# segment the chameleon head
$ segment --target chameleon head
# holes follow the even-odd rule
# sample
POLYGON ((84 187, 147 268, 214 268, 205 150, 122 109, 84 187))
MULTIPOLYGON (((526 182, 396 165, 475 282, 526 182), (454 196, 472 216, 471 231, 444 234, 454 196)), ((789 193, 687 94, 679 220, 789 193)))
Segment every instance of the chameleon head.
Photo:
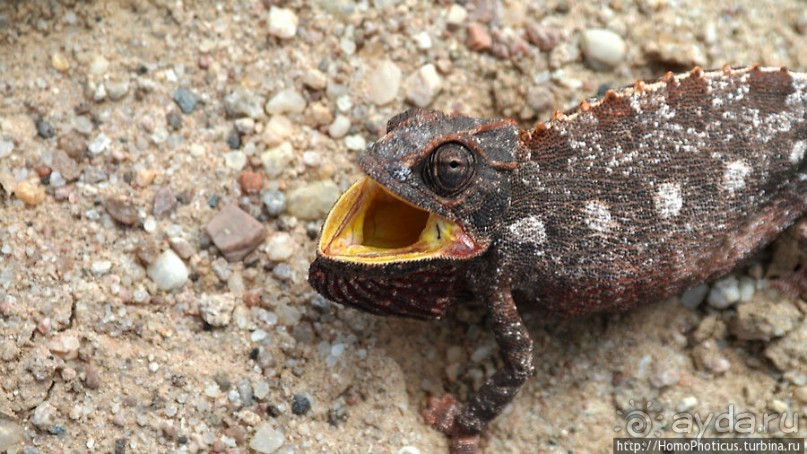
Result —
POLYGON ((513 170, 519 130, 511 121, 488 121, 424 110, 410 110, 389 120, 386 135, 368 149, 358 160, 367 175, 351 186, 333 207, 324 224, 318 244, 317 258, 310 268, 309 280, 315 289, 332 300, 372 312, 424 318, 439 317, 463 283, 463 267, 488 249, 510 204, 510 174, 513 170))

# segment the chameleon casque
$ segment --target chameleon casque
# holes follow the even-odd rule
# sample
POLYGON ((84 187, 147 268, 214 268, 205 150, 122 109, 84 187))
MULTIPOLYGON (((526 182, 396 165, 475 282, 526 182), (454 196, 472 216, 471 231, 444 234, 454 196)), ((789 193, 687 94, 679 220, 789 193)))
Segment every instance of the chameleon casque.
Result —
POLYGON ((464 406, 449 396, 432 401, 425 420, 450 437, 452 452, 476 452, 480 432, 508 404, 533 372, 533 345, 513 299, 567 315, 624 310, 673 295, 701 282, 720 277, 769 242, 807 211, 807 75, 778 68, 755 67, 667 74, 661 80, 607 92, 602 99, 583 103, 572 113, 556 115, 531 131, 520 130, 512 119, 487 120, 414 108, 389 120, 386 134, 358 158, 366 176, 354 184, 337 202, 325 222, 308 278, 313 288, 331 300, 377 314, 426 319, 440 317, 461 293, 470 291, 485 302, 504 364, 464 406))

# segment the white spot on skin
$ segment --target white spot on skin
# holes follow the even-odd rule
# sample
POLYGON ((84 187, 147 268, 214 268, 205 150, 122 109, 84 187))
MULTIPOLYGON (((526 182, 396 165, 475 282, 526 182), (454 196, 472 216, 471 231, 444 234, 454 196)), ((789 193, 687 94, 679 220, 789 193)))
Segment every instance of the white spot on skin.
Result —
POLYGON ((807 151, 807 141, 801 140, 796 142, 790 154, 789 159, 792 164, 798 164, 803 161, 805 154, 807 151))
POLYGON ((659 186, 658 190, 654 196, 654 201, 656 209, 661 217, 664 219, 668 219, 678 215, 683 205, 683 201, 680 184, 674 183, 664 183, 659 186))
POLYGON ((584 208, 584 222, 590 229, 598 233, 609 233, 615 225, 610 212, 608 206, 602 202, 597 200, 594 200, 587 202, 584 208))
POLYGON ((392 176, 398 181, 402 182, 406 181, 411 174, 411 169, 402 165, 392 171, 392 176))
POLYGON ((732 193, 745 187, 745 178, 751 173, 751 168, 743 160, 736 160, 738 161, 733 161, 727 164, 723 177, 723 186, 728 192, 732 193))
POLYGON ((543 244, 546 240, 547 236, 544 223, 538 216, 530 216, 520 219, 509 226, 510 235, 519 243, 531 243, 537 245, 543 244))

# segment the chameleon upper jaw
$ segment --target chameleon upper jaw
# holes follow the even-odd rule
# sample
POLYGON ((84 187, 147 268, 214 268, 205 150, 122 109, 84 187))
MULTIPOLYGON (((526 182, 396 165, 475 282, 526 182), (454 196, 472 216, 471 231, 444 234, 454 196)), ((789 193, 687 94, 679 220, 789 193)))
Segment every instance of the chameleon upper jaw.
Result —
POLYGON ((421 260, 432 258, 467 258, 477 255, 481 250, 459 224, 415 206, 396 195, 371 178, 363 177, 349 188, 336 203, 326 219, 318 246, 318 252, 325 257, 341 261, 369 264, 379 264, 421 260))

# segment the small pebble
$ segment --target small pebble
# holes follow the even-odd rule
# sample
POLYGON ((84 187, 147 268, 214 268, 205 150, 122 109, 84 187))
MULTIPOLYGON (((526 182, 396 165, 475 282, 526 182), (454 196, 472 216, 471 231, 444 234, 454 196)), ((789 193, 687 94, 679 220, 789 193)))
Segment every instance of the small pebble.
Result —
POLYGON ((240 135, 236 129, 234 129, 226 136, 226 142, 228 146, 231 150, 236 150, 240 149, 242 144, 240 135))
POLYGON ((236 171, 243 169, 247 163, 247 157, 245 153, 241 151, 233 151, 224 154, 225 166, 236 171))
POLYGON ((485 25, 475 22, 471 22, 466 29, 466 46, 473 51, 482 51, 489 50, 492 46, 493 41, 488 29, 485 25))
POLYGON ((45 195, 46 195, 44 187, 40 184, 38 180, 28 180, 18 183, 14 192, 17 198, 23 201, 27 206, 36 206, 42 203, 45 199, 45 195))
POLYGON ((195 109, 197 105, 197 100, 195 94, 185 87, 180 87, 175 91, 173 95, 173 99, 180 109, 184 114, 188 114, 192 113, 195 109))
POLYGON ((277 261, 286 261, 292 256, 295 250, 292 237, 287 232, 278 232, 271 237, 267 243, 266 249, 270 260, 277 261))
POLYGON ((38 134, 41 138, 48 139, 52 138, 55 134, 53 126, 47 121, 42 118, 38 118, 35 122, 35 126, 38 134))
POLYGON ((417 47, 422 50, 426 50, 431 49, 433 44, 432 39, 428 32, 422 31, 413 36, 413 39, 417 47))
POLYGON ((345 136, 349 130, 351 123, 349 118, 339 113, 331 124, 328 129, 328 133, 332 138, 337 139, 345 136))
POLYGON ((249 90, 242 87, 238 87, 231 93, 224 98, 224 103, 225 111, 229 117, 235 118, 248 117, 255 119, 259 119, 265 116, 264 109, 265 99, 249 90))
POLYGON ((161 218, 170 214, 175 208, 177 204, 177 199, 168 185, 164 185, 158 189, 154 196, 152 210, 152 214, 157 218, 161 218))
POLYGON ((181 130, 183 125, 182 117, 174 111, 170 111, 166 116, 166 123, 172 130, 177 131, 181 130))
POLYGON ((281 281, 286 281, 290 280, 293 276, 293 272, 289 265, 285 263, 278 263, 272 270, 272 275, 281 281))
POLYGON ((396 454, 421 454, 421 452, 417 447, 411 446, 403 446, 398 450, 396 454))
POLYGON ((109 66, 109 61, 101 55, 95 55, 90 63, 88 68, 88 72, 93 75, 101 75, 106 72, 109 66))
POLYGON ((694 396, 685 396, 681 401, 677 407, 677 412, 685 412, 694 408, 698 403, 698 399, 694 396))
POLYGON ((286 208, 286 197, 284 193, 279 191, 270 191, 263 192, 262 200, 267 212, 271 216, 278 216, 284 212, 286 208))
POLYGON ((363 136, 358 134, 350 135, 345 138, 345 145, 349 150, 356 151, 363 151, 366 147, 366 142, 363 136))
POLYGON ((336 184, 330 179, 311 183, 288 192, 288 210, 290 214, 300 219, 307 220, 314 220, 323 218, 334 204, 340 195, 340 191, 336 184))
POLYGON ((60 52, 55 52, 51 57, 51 64, 53 68, 62 73, 69 71, 70 67, 70 63, 66 56, 60 52))
POLYGON ((624 60, 626 52, 626 45, 622 37, 612 31, 604 29, 587 29, 582 34, 580 41, 580 47, 587 63, 595 70, 608 70, 619 64, 624 60))
POLYGON ((312 69, 305 74, 302 81, 303 85, 313 90, 323 90, 327 86, 328 78, 323 72, 316 69, 312 69))
POLYGON ((348 112, 353 106, 352 100, 349 95, 343 95, 338 97, 336 101, 337 109, 342 112, 348 112))
POLYGON ((744 276, 739 279, 739 302, 745 303, 751 301, 754 295, 756 288, 756 281, 750 277, 744 276))
POLYGON ((93 141, 88 144, 88 149, 91 153, 96 155, 107 151, 111 143, 111 139, 102 133, 97 136, 93 141))
POLYGON ((295 90, 286 89, 278 92, 266 103, 265 109, 268 114, 272 115, 292 113, 302 113, 306 106, 306 101, 304 97, 295 90))
POLYGON ((249 444, 249 447, 253 450, 261 454, 270 454, 276 452, 284 443, 284 434, 276 429, 268 422, 264 422, 257 427, 254 435, 249 444))
POLYGON ((529 23, 526 28, 528 41, 536 46, 540 50, 543 52, 548 52, 554 49, 561 41, 563 37, 561 31, 555 28, 529 23))
POLYGON ((292 399, 292 413, 301 416, 306 414, 310 411, 311 407, 311 403, 310 399, 306 396, 302 394, 295 394, 292 399))
POLYGON ((42 431, 51 432, 56 424, 56 418, 58 415, 58 410, 51 404, 47 401, 44 401, 36 407, 31 418, 31 423, 42 431))
POLYGON ((245 171, 240 174, 239 179, 239 183, 242 191, 247 194, 256 194, 262 189, 263 185, 263 176, 258 173, 250 171, 245 171))
POLYGON ((697 308, 705 299, 710 289, 708 284, 700 284, 685 291, 681 296, 681 302, 686 307, 693 310, 697 308))
POLYGON ((768 407, 771 410, 780 414, 780 415, 784 415, 788 413, 790 409, 787 403, 779 399, 774 399, 769 402, 768 407))
POLYGON ((229 325, 232 318, 232 314, 235 307, 235 302, 234 297, 231 293, 223 294, 214 294, 204 293, 199 301, 199 309, 203 320, 210 325, 216 327, 223 327, 229 325))
POLYGON ((528 89, 526 99, 527 105, 536 112, 540 113, 549 111, 553 109, 555 104, 555 97, 552 91, 548 87, 537 85, 536 86, 532 86, 528 89))
POLYGON ((423 66, 411 74, 404 83, 405 91, 407 100, 417 106, 422 108, 428 106, 442 89, 442 79, 437 73, 435 66, 431 63, 423 66))
POLYGON ((102 276, 108 273, 111 269, 112 265, 111 261, 105 260, 100 261, 96 261, 92 263, 91 268, 92 273, 97 276, 102 276))
POLYGON ((315 151, 309 151, 311 150, 303 152, 302 159, 303 164, 309 167, 315 168, 320 166, 322 162, 321 154, 315 151))
POLYGON ((284 170, 290 165, 294 157, 294 152, 291 144, 287 142, 284 142, 279 145, 269 149, 261 154, 260 158, 262 162, 265 172, 268 177, 273 179, 279 177, 284 170))
POLYGON ((172 290, 182 287, 187 281, 189 276, 189 272, 185 264, 171 249, 165 251, 157 257, 155 261, 148 266, 147 273, 153 282, 162 290, 172 290))
POLYGON ((75 359, 78 355, 78 351, 81 345, 78 336, 72 332, 62 332, 57 335, 47 343, 48 350, 52 353, 66 359, 75 359))
POLYGON ((88 364, 85 370, 85 385, 90 389, 98 389, 101 384, 101 379, 99 373, 98 368, 92 364, 88 364))
POLYGON ((264 132, 262 136, 262 140, 267 147, 277 146, 290 136, 293 131, 293 126, 291 122, 287 117, 280 115, 274 115, 269 119, 264 128, 264 132))
POLYGON ((282 39, 288 39, 294 37, 296 33, 298 24, 298 19, 295 13, 289 9, 272 6, 269 11, 268 24, 268 28, 269 34, 282 39))
POLYGON ((103 205, 110 216, 115 220, 125 225, 133 225, 139 219, 137 211, 132 205, 120 199, 112 197, 105 199, 103 205))
POLYGON ((227 260, 231 262, 241 260, 263 242, 266 234, 263 225, 238 207, 233 205, 226 205, 220 212, 209 221, 205 229, 211 239, 227 260))
MULTIPOLYGON (((373 69, 369 71, 366 77, 367 90, 370 101, 377 105, 384 105, 390 103, 395 99, 400 88, 402 77, 402 72, 395 63, 388 59, 384 59, 377 63, 373 69)), ((335 136, 329 130, 329 134, 333 137, 335 136)), ((350 124, 348 119, 347 127, 349 128, 350 124)), ((341 134, 346 134, 347 130, 341 134)))
POLYGON ((709 293, 707 301, 709 305, 717 309, 725 309, 738 302, 740 298, 740 293, 738 280, 733 276, 730 275, 714 283, 709 293))
POLYGON ((108 98, 113 101, 118 101, 124 98, 128 94, 130 83, 128 76, 120 76, 105 80, 104 85, 108 98))
POLYGON ((64 151, 58 149, 54 151, 52 159, 52 165, 53 169, 59 172, 66 181, 73 181, 79 178, 81 170, 77 162, 73 159, 64 151))
POLYGON ((253 133, 255 129, 255 120, 249 117, 241 118, 235 120, 234 124, 237 131, 241 134, 247 135, 253 133))
POLYGON ((184 260, 186 260, 193 256, 195 250, 191 243, 186 240, 182 238, 171 238, 169 241, 171 248, 176 252, 178 256, 184 260))
POLYGON ((453 2, 446 15, 446 23, 450 26, 457 27, 463 24, 467 18, 468 14, 466 9, 462 6, 453 2))

